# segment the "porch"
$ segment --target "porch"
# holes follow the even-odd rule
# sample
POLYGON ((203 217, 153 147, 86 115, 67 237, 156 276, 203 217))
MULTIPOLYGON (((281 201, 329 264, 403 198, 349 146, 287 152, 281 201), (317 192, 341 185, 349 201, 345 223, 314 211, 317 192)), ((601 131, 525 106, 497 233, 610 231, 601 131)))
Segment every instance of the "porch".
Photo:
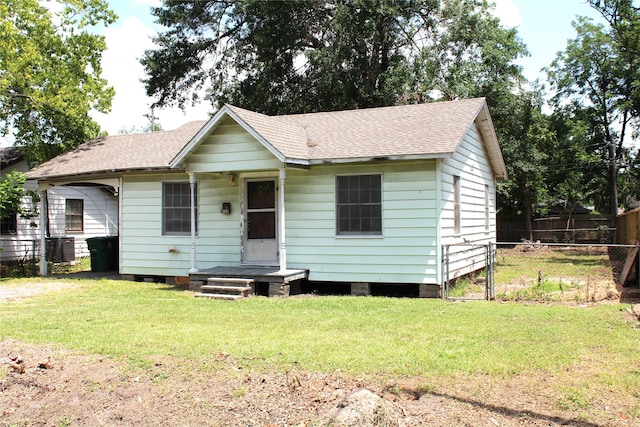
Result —
POLYGON ((217 283, 224 284, 226 279, 231 279, 226 282, 233 282, 239 279, 247 279, 251 287, 250 294, 256 294, 259 284, 268 285, 268 296, 289 296, 291 284, 308 278, 308 270, 290 269, 282 271, 276 266, 218 266, 201 270, 189 274, 189 289, 196 292, 204 292, 208 284, 217 283))

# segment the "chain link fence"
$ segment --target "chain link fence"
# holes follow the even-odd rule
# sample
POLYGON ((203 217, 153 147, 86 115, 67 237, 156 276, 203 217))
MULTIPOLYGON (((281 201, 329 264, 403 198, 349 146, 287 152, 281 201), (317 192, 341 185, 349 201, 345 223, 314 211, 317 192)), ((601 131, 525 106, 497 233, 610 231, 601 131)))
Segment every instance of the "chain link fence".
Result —
POLYGON ((37 265, 40 252, 40 239, 22 239, 0 238, 0 277, 6 277, 10 275, 14 276, 17 275, 22 277, 33 276, 37 275, 38 271, 37 265))
POLYGON ((496 299, 506 301, 549 301, 595 302, 615 299, 636 298, 640 296, 640 275, 637 268, 640 263, 639 246, 630 245, 563 244, 543 243, 497 243, 483 246, 487 254, 485 264, 467 274, 457 274, 456 259, 463 259, 464 255, 478 250, 478 246, 468 245, 447 245, 443 247, 444 297, 451 299, 461 298, 470 299, 496 299), (455 258, 450 255, 456 254, 455 258))

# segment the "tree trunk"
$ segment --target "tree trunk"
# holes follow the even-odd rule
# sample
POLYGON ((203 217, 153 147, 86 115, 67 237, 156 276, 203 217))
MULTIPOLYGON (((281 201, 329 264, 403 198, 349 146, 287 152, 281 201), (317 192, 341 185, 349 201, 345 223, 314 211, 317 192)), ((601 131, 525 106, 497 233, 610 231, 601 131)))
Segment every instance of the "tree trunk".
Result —
POLYGON ((610 141, 609 144, 609 158, 610 162, 609 181, 609 211, 612 216, 616 218, 618 211, 618 204, 617 181, 617 171, 616 152, 616 148, 614 143, 610 141))

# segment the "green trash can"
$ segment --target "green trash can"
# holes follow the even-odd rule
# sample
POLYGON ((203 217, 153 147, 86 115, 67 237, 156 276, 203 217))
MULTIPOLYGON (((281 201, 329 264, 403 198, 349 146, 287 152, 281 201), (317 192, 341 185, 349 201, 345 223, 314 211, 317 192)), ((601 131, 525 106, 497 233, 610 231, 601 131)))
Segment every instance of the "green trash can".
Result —
POLYGON ((118 236, 105 236, 103 237, 94 237, 86 239, 86 241, 90 254, 92 272, 102 272, 118 270, 118 236))

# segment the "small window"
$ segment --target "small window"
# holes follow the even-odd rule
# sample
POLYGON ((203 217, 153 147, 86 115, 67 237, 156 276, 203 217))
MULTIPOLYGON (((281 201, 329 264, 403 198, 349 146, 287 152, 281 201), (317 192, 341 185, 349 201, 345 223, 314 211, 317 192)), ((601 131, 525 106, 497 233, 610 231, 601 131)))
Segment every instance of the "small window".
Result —
POLYGON ((0 235, 17 235, 17 212, 13 212, 0 220, 0 235))
POLYGON ((337 204, 336 208, 337 216, 337 235, 382 235, 382 202, 381 175, 375 175, 338 176, 336 185, 337 197, 337 204))
POLYGON ((460 202, 461 198, 460 177, 454 175, 453 180, 454 189, 453 187, 454 195, 453 193, 454 198, 453 202, 454 204, 453 209, 454 207, 454 234, 458 236, 461 232, 461 206, 460 202))
POLYGON ((490 205, 489 186, 485 184, 485 229, 487 232, 490 228, 490 205))
POLYGON ((66 199, 65 204, 65 231, 70 232, 83 232, 83 199, 66 199))
MULTIPOLYGON (((165 182, 163 185, 163 235, 189 235, 191 232, 191 195, 190 184, 187 182, 165 182)), ((195 193, 196 219, 197 217, 197 186, 195 193)), ((197 219, 196 221, 196 232, 197 230, 197 219)))

